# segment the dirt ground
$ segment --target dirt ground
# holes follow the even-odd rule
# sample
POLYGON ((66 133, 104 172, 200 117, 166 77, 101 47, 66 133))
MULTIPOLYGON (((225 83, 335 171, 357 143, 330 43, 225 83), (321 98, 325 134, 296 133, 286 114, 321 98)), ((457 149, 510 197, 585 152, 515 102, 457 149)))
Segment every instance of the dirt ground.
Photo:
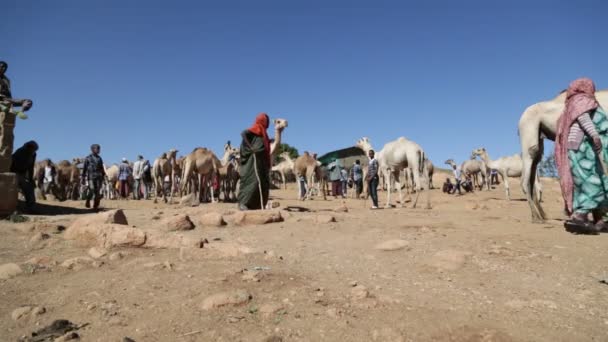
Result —
MULTIPOLYGON (((502 185, 490 191, 482 191, 460 197, 446 195, 437 190, 431 192, 432 209, 412 209, 410 202, 403 208, 368 210, 369 202, 356 199, 297 202, 295 184, 286 190, 272 190, 271 195, 283 210, 291 206, 306 207, 310 212, 288 212, 283 222, 257 226, 210 228, 197 227, 181 234, 206 238, 210 243, 203 248, 160 249, 126 248, 110 251, 115 257, 102 257, 94 263, 70 269, 60 266, 67 259, 87 255, 88 248, 78 247, 73 241, 65 240, 61 232, 50 233, 48 239, 33 242, 32 221, 24 223, 1 222, 0 264, 17 263, 25 272, 10 279, 0 281, 0 341, 14 341, 58 319, 67 319, 77 324, 89 324, 77 331, 83 341, 122 341, 125 336, 137 341, 608 341, 608 286, 597 280, 608 277, 608 234, 593 236, 572 235, 564 231, 558 182, 544 178, 544 207, 552 219, 543 224, 531 224, 529 210, 516 180, 510 180, 514 201, 505 201, 502 185), (241 303, 206 310, 201 306, 210 295, 243 290, 252 298, 241 303), (24 306, 44 307, 46 312, 14 319, 14 310, 24 306), (391 240, 399 240, 395 251, 378 250, 378 244, 391 240), (317 223, 318 215, 332 215, 337 222, 317 223), (33 267, 25 262, 36 257, 45 266, 33 267), (349 212, 333 212, 344 201, 349 212)), ((105 208, 123 208, 130 225, 146 230, 158 229, 159 219, 186 212, 196 225, 196 217, 208 212, 234 213, 236 204, 205 204, 191 208, 134 200, 102 202, 105 208)), ((30 217, 34 220, 67 226, 81 214, 30 217)), ((49 205, 82 208, 82 202, 45 202, 49 205)), ((380 203, 384 205, 385 193, 380 191, 380 203)), ((444 178, 436 177, 437 185, 444 178)))

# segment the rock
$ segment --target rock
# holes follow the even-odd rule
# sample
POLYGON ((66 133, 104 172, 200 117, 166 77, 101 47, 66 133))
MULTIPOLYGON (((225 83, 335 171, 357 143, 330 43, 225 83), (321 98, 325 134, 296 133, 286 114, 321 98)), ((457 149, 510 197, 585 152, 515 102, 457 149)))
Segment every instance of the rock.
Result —
POLYGON ((273 335, 264 339, 263 342, 283 342, 283 338, 279 336, 275 335, 273 335))
POLYGON ((79 218, 72 223, 69 228, 80 226, 96 225, 103 224, 107 224, 128 225, 128 222, 123 210, 119 209, 100 213, 84 215, 79 218))
POLYGON ((345 206, 347 205, 344 205, 340 206, 334 209, 334 212, 341 213, 345 213, 349 212, 349 209, 345 206))
POLYGON ((274 201, 272 201, 270 207, 271 209, 275 209, 280 207, 281 206, 280 202, 274 201))
POLYGON ((378 250, 387 251, 394 251, 402 249, 409 245, 409 242, 405 240, 397 239, 393 239, 395 240, 390 240, 377 244, 374 248, 378 250))
POLYGON ((24 318, 30 314, 33 308, 34 307, 28 306, 24 306, 16 309, 11 313, 11 316, 14 321, 17 321, 23 318, 24 318))
POLYGON ((49 234, 57 234, 61 233, 66 230, 65 226, 49 222, 37 222, 33 224, 32 229, 34 231, 49 234))
POLYGON ((64 235, 64 239, 76 241, 79 245, 87 247, 99 247, 109 249, 113 247, 141 247, 146 241, 146 233, 140 229, 128 227, 128 226, 116 224, 94 224, 89 225, 73 225, 69 227, 64 235))
POLYGON ((192 230, 195 226, 190 219, 188 215, 182 214, 176 216, 168 218, 164 220, 165 230, 170 231, 181 231, 192 230))
POLYGON ((284 310, 284 308, 281 304, 275 303, 268 303, 270 304, 265 304, 260 307, 259 310, 260 313, 266 316, 269 316, 279 312, 279 311, 284 310))
POLYGON ((244 281, 256 282, 260 282, 261 280, 264 276, 261 272, 253 270, 247 270, 243 272, 242 279, 244 281))
POLYGON ((220 213, 215 212, 211 212, 200 216, 198 221, 201 226, 206 227, 220 227, 226 225, 226 223, 223 217, 220 213))
POLYGON ((69 332, 53 340, 53 342, 63 342, 76 340, 80 339, 80 336, 75 332, 69 332))
POLYGON ((472 253, 467 251, 449 250, 444 250, 436 253, 431 259, 429 263, 432 266, 439 269, 449 271, 454 271, 459 269, 463 267, 468 257, 472 255, 472 253))
POLYGON ((192 207, 200 205, 200 203, 194 193, 183 196, 180 200, 179 205, 183 207, 192 207))
POLYGON ((76 270, 80 269, 84 267, 91 266, 93 265, 94 261, 92 258, 88 257, 74 257, 76 258, 71 258, 64 261, 61 265, 63 267, 72 270, 76 270))
POLYGON ((0 265, 0 279, 5 280, 12 278, 22 273, 23 271, 20 266, 14 263, 8 263, 6 264, 0 265))
POLYGON ((369 292, 365 286, 360 285, 356 285, 356 286, 352 288, 351 293, 351 297, 354 299, 364 299, 369 297, 369 292))
POLYGON ((180 234, 168 233, 163 234, 155 232, 151 232, 147 234, 145 243, 143 246, 144 248, 167 249, 176 249, 184 247, 191 248, 203 248, 204 244, 209 242, 205 239, 191 236, 184 236, 180 234))
POLYGON ((36 244, 42 241, 50 238, 50 236, 48 234, 39 232, 35 234, 30 238, 30 243, 32 244, 36 244))
POLYGON ((247 291, 243 290, 235 290, 237 291, 219 293, 205 298, 200 307, 204 310, 209 310, 229 305, 234 306, 242 305, 247 303, 253 298, 247 291))
POLYGON ((36 266, 44 268, 44 267, 53 266, 57 264, 56 260, 55 262, 51 257, 45 256, 41 256, 43 257, 34 257, 26 261, 25 264, 35 265, 36 266))
POLYGON ((239 212, 234 216, 235 224, 240 226, 255 225, 270 224, 268 223, 282 222, 283 220, 280 211, 264 210, 244 211, 239 212))
POLYGON ((215 242, 210 244, 206 247, 211 252, 215 254, 219 257, 236 257, 249 254, 254 253, 254 250, 246 246, 239 244, 233 243, 215 242))
POLYGON ((108 258, 111 261, 116 261, 124 258, 127 254, 128 253, 122 252, 116 252, 111 254, 110 254, 108 258))
POLYGON ((317 215, 315 219, 316 223, 321 224, 326 224, 334 222, 336 222, 335 216, 324 214, 321 215, 317 215))
POLYGON ((99 259, 107 255, 108 251, 106 249, 95 247, 91 247, 93 248, 89 249, 88 254, 91 258, 95 259, 99 259))
POLYGON ((34 307, 31 312, 31 316, 34 317, 39 316, 46 313, 46 308, 42 307, 34 307))

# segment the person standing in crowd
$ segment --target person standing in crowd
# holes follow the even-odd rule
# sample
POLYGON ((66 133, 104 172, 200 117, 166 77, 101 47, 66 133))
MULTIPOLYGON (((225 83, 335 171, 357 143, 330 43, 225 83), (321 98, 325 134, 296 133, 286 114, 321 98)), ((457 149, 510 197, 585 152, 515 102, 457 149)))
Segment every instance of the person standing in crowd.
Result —
POLYGON ((348 182, 348 171, 344 168, 342 168, 340 172, 341 172, 341 184, 342 196, 343 198, 347 196, 348 182))
POLYGON ((16 173, 18 185, 25 199, 26 205, 26 211, 33 211, 36 201, 35 194, 34 171, 36 157, 36 153, 38 149, 38 144, 34 141, 30 141, 26 143, 12 154, 12 160, 10 172, 16 173))
POLYGON ((94 201, 93 208, 98 210, 101 199, 101 192, 104 179, 106 175, 102 159, 99 154, 101 149, 99 144, 93 144, 91 147, 91 154, 86 157, 83 166, 81 178, 81 183, 86 184, 89 190, 86 197, 85 207, 90 208, 90 202, 92 198, 94 201))
POLYGON ((335 198, 339 196, 343 197, 341 187, 341 166, 337 159, 335 159, 328 165, 329 175, 329 179, 332 185, 332 193, 335 198))
POLYGON ((369 158, 368 173, 366 179, 368 183, 368 188, 369 194, 372 199, 372 209, 378 209, 378 195, 377 191, 379 180, 379 173, 378 175, 379 168, 379 164, 375 156, 375 151, 370 149, 369 154, 369 158))
MULTIPOLYGON (((134 187, 133 192, 134 199, 141 200, 142 188, 146 189, 142 182, 144 173, 144 160, 143 156, 139 155, 136 162, 134 163, 133 168, 134 187)), ((145 190, 144 192, 144 198, 146 197, 145 190)))
POLYGON ((143 164, 143 176, 144 192, 144 196, 145 200, 150 199, 150 192, 152 188, 153 179, 152 176, 152 172, 151 174, 152 169, 150 163, 150 161, 146 159, 143 164))
POLYGON ((55 167, 50 159, 46 159, 43 174, 44 172, 43 181, 43 186, 42 190, 45 195, 50 193, 55 185, 56 172, 56 168, 55 167))
POLYGON ((455 165, 453 165, 453 172, 455 180, 455 183, 453 193, 457 193, 455 192, 458 191, 458 195, 462 195, 461 188, 461 180, 462 172, 460 168, 455 165))
POLYGON ((120 191, 119 191, 121 198, 126 199, 128 198, 129 190, 128 185, 129 177, 130 177, 132 173, 131 168, 126 158, 122 158, 122 162, 120 166, 119 167, 119 173, 118 178, 120 185, 120 191))
POLYGON ((363 191, 363 172, 362 168, 360 164, 360 160, 356 160, 354 164, 352 170, 351 168, 352 178, 354 183, 356 194, 357 200, 361 195, 363 191))

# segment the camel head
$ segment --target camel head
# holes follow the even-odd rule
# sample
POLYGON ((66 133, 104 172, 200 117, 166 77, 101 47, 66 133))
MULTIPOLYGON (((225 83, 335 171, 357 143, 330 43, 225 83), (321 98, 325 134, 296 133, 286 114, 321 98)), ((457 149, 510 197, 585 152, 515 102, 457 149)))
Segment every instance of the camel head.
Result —
POLYGON ((486 149, 484 148, 479 148, 472 151, 472 159, 476 156, 481 156, 486 153, 486 149))
POLYGON ((239 155, 240 155, 240 149, 231 146, 230 141, 228 141, 228 142, 224 147, 224 157, 226 160, 226 161, 230 160, 230 157, 235 157, 239 155))
POLYGON ((166 153, 167 159, 175 159, 177 155, 178 151, 179 150, 174 149, 170 149, 172 150, 169 150, 167 154, 166 153))
POLYGON ((278 118, 279 119, 274 119, 273 121, 275 128, 275 130, 281 131, 288 127, 288 121, 284 119, 278 118))
POLYGON ((279 159, 280 158, 284 160, 288 160, 290 159, 290 155, 289 152, 285 151, 283 152, 279 155, 279 159))
POLYGON ((453 159, 449 159, 444 162, 444 163, 451 166, 456 165, 455 161, 453 159))
POLYGON ((368 151, 373 149, 370 141, 368 137, 363 137, 357 141, 355 146, 367 153, 368 151))

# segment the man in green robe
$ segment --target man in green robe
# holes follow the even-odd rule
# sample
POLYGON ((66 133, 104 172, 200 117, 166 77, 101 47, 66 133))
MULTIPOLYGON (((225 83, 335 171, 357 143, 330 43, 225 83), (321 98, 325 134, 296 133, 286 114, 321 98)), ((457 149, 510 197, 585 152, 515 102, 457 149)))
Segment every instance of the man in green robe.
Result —
POLYGON ((268 115, 264 113, 260 113, 256 118, 255 123, 241 134, 243 139, 240 149, 240 185, 238 197, 239 205, 240 210, 264 209, 268 201, 269 195, 271 162, 270 153, 270 140, 268 137, 267 130, 269 126, 269 119, 268 115))

